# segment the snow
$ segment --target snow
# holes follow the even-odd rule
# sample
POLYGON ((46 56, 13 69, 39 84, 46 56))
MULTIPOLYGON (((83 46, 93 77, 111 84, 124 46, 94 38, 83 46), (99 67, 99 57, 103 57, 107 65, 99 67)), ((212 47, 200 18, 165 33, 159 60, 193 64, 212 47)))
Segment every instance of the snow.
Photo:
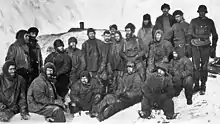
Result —
MULTIPOLYGON (((142 15, 146 13, 151 14, 153 24, 157 16, 161 15, 160 6, 164 3, 169 3, 171 7, 171 14, 175 9, 179 9, 183 10, 186 21, 189 22, 193 18, 198 16, 197 12, 197 7, 201 4, 205 4, 208 8, 208 12, 207 16, 214 20, 218 32, 220 32, 220 19, 218 15, 220 3, 220 0, 143 0, 69 0, 0 0, 0 33, 1 40, 0 54, 1 52, 0 67, 4 63, 4 59, 9 45, 14 42, 16 32, 20 29, 26 29, 32 26, 37 26, 40 30, 39 44, 42 48, 43 58, 47 56, 46 50, 48 46, 52 46, 54 40, 60 38, 65 42, 65 46, 67 46, 67 41, 69 37, 74 36, 78 38, 79 42, 78 47, 81 48, 81 44, 87 39, 86 31, 64 33, 73 27, 78 27, 80 21, 84 21, 86 28, 94 27, 92 28, 108 29, 109 25, 114 23, 118 25, 119 29, 123 30, 125 25, 129 22, 135 23, 137 30, 140 28, 142 21, 142 15), (64 34, 57 34, 62 33, 64 34)), ((174 99, 175 103, 175 111, 180 113, 177 119, 170 122, 176 124, 192 124, 196 123, 205 124, 209 123, 212 124, 218 124, 220 121, 220 100, 218 99, 220 96, 220 82, 218 81, 220 77, 215 78, 209 78, 207 84, 207 93, 203 97, 197 94, 193 96, 193 105, 187 106, 183 91, 180 96, 174 99)), ((156 116, 156 119, 149 120, 139 119, 137 112, 140 108, 140 104, 137 104, 129 108, 116 114, 110 118, 100 123, 97 119, 91 118, 84 114, 84 113, 80 116, 72 119, 68 114, 67 123, 72 123, 83 124, 90 123, 94 124, 98 123, 103 124, 115 123, 138 124, 142 124, 146 123, 153 124, 159 123, 160 119, 160 115, 156 116)), ((26 121, 20 120, 20 116, 19 114, 14 117, 10 123, 46 123, 43 117, 35 114, 31 113, 31 119, 26 121)), ((104 30, 98 30, 96 35, 98 39, 103 39, 101 35, 104 30)), ((217 51, 217 56, 220 56, 219 45, 217 51)))

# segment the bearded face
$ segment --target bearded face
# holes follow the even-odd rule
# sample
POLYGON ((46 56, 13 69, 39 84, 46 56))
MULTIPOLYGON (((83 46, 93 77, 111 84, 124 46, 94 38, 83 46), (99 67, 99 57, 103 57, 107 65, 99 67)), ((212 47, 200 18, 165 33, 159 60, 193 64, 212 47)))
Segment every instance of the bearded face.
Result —
POLYGON ((16 76, 15 75, 16 68, 15 65, 10 65, 8 69, 8 74, 12 77, 16 76))
POLYGON ((120 42, 121 37, 120 36, 117 32, 115 35, 115 38, 116 42, 120 42))
POLYGON ((82 84, 87 85, 89 85, 89 81, 87 77, 86 76, 82 76, 84 77, 80 77, 82 78, 80 79, 82 84))
POLYGON ((75 49, 76 47, 76 43, 74 42, 72 42, 68 45, 72 48, 75 49))
POLYGON ((157 33, 155 37, 157 39, 155 40, 159 42, 160 40, 161 42, 162 36, 162 34, 161 33, 157 33))
POLYGON ((105 42, 109 42, 111 37, 111 34, 106 33, 105 35, 104 33, 104 38, 105 42))
POLYGON ((59 46, 58 48, 57 46, 57 51, 60 52, 64 52, 64 46, 59 46))
POLYGON ((88 35, 89 39, 91 40, 95 39, 95 32, 89 32, 88 35))
POLYGON ((54 76, 53 78, 54 72, 55 71, 51 68, 47 68, 46 71, 46 75, 49 80, 53 80, 54 76))
POLYGON ((125 30, 126 34, 126 38, 131 38, 133 34, 133 33, 130 28, 126 28, 125 30))

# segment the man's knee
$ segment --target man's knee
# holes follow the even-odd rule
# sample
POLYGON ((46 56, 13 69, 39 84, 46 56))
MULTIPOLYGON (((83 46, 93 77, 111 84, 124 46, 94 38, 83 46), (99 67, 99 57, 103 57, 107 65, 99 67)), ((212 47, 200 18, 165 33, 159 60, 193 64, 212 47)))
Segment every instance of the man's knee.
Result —
POLYGON ((185 77, 183 82, 183 86, 193 86, 194 83, 193 80, 192 76, 189 76, 185 77))

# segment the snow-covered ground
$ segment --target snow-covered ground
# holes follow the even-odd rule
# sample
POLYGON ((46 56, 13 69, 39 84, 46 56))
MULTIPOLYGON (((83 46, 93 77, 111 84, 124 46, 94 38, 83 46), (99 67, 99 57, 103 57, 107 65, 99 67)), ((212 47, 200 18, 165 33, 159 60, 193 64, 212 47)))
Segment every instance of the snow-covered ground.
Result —
MULTIPOLYGON (((186 102, 185 97, 183 91, 178 98, 174 98, 175 104, 175 111, 179 113, 180 113, 176 120, 170 121, 171 124, 219 124, 220 120, 220 100, 218 99, 220 95, 220 83, 216 80, 220 80, 220 77, 218 77, 214 79, 213 78, 209 78, 207 85, 207 91, 206 95, 202 96, 201 96, 197 94, 193 96, 193 104, 189 106, 186 105, 186 102)), ((91 118, 83 113, 79 116, 72 118, 68 115, 67 122, 67 123, 82 124, 111 124, 115 123, 138 124, 157 124, 162 122, 161 115, 156 115, 156 119, 148 120, 144 119, 140 119, 137 112, 140 108, 140 104, 137 104, 133 106, 116 114, 108 119, 102 122, 100 122, 96 119, 95 118, 91 118)), ((31 120, 27 120, 27 121, 20 120, 20 115, 18 114, 12 119, 11 123, 20 123, 24 124, 37 123, 46 123, 43 117, 35 114, 31 114, 31 120)))
MULTIPOLYGON (((67 41, 70 36, 74 36, 78 38, 79 42, 78 47, 80 48, 83 41, 87 39, 86 31, 79 32, 75 33, 71 32, 60 35, 44 35, 47 34, 54 34, 66 32, 73 27, 78 27, 78 23, 81 21, 85 21, 85 27, 87 28, 91 27, 96 28, 108 28, 109 25, 114 23, 118 24, 119 28, 123 30, 125 25, 129 22, 134 23, 139 30, 142 22, 142 14, 148 13, 152 15, 153 24, 157 16, 161 15, 160 6, 164 3, 169 3, 171 6, 171 13, 176 9, 180 9, 184 11, 185 20, 189 22, 193 18, 198 16, 197 9, 200 4, 206 4, 209 12, 207 16, 213 19, 217 28, 217 31, 220 32, 220 19, 218 15, 220 3, 220 0, 119 0, 52 0, 0 0, 0 33, 1 43, 0 52, 2 57, 0 59, 0 67, 4 63, 4 59, 9 45, 14 42, 16 32, 20 29, 26 29, 31 26, 37 26, 40 30, 39 44, 42 46, 43 57, 46 57, 46 49, 48 46, 52 46, 54 40, 61 37, 67 47, 67 41)), ((179 117, 170 123, 179 124, 192 124, 196 123, 203 124, 220 124, 220 100, 218 99, 220 96, 220 82, 218 81, 220 77, 216 78, 209 78, 207 85, 207 93, 203 96, 195 95, 193 98, 193 105, 187 107, 183 92, 179 97, 174 99, 175 103, 175 110, 180 113, 179 117)), ((120 112, 108 119, 102 122, 104 124, 114 123, 141 124, 147 123, 152 124, 160 123, 158 119, 152 120, 148 120, 138 119, 137 109, 138 111, 140 108, 140 103, 120 112)), ((82 113, 82 116, 73 118, 68 117, 67 121, 70 123, 83 124, 89 123, 91 124, 100 123, 95 119, 93 119, 82 113)), ((42 116, 31 114, 31 120, 25 121, 20 120, 20 116, 16 115, 12 120, 11 123, 46 123, 42 116)), ((101 39, 103 30, 97 31, 97 37, 101 39)), ((220 57, 219 45, 216 53, 220 57)), ((156 116, 156 118, 160 118, 160 116, 156 116)))

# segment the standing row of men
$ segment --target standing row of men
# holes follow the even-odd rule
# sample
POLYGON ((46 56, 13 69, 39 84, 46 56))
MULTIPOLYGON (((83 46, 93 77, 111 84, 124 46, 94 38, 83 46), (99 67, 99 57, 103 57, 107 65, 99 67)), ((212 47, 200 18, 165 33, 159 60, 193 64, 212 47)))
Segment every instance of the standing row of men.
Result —
POLYGON ((86 31, 89 39, 82 44, 82 50, 76 49, 77 39, 73 37, 69 38, 68 43, 69 47, 65 50, 63 40, 57 39, 53 44, 55 51, 49 54, 45 60, 43 69, 40 68, 43 64, 40 49, 36 39, 39 31, 35 28, 31 28, 27 31, 21 29, 16 35, 16 42, 10 46, 6 57, 6 62, 3 67, 3 72, 0 85, 1 89, 0 108, 0 118, 3 121, 8 121, 12 116, 20 111, 23 119, 29 119, 28 111, 36 113, 45 116, 46 120, 50 122, 66 122, 64 111, 66 107, 64 104, 65 97, 70 89, 70 97, 71 101, 68 105, 72 114, 82 111, 89 111, 88 114, 92 117, 96 117, 99 121, 103 121, 117 112, 137 103, 141 102, 142 106, 139 115, 143 118, 151 118, 151 113, 152 109, 162 109, 167 119, 174 119, 176 115, 174 111, 173 97, 178 96, 184 87, 188 106, 192 104, 193 87, 195 92, 200 91, 200 95, 204 95, 206 89, 207 73, 207 67, 209 56, 215 57, 215 53, 218 37, 213 21, 205 16, 207 9, 205 5, 200 5, 198 9, 199 17, 192 20, 190 24, 184 22, 183 11, 177 10, 171 16, 168 12, 170 8, 169 4, 165 4, 160 7, 164 14, 157 18, 155 26, 152 25, 151 18, 149 14, 144 15, 142 28, 138 32, 138 36, 134 36, 135 28, 134 24, 128 23, 125 27, 126 36, 125 40, 117 29, 117 25, 110 25, 110 31, 106 30, 103 34, 104 38, 104 42, 95 37, 96 33, 94 29, 90 28, 86 31), (212 34, 212 46, 209 39, 212 34), (17 111, 8 109, 13 107, 17 111), (199 85, 199 80, 201 80, 201 88, 199 85), (13 88, 17 89, 15 94, 13 88), (188 58, 192 56, 192 61, 188 58), (195 87, 192 86, 195 82, 195 87))

